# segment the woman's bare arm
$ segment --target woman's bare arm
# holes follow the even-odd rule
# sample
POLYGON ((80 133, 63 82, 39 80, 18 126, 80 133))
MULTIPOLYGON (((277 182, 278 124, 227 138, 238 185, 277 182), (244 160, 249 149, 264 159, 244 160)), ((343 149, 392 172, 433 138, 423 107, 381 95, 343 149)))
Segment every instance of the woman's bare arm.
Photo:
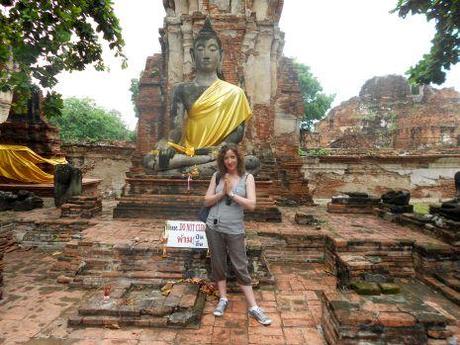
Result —
POLYGON ((246 179, 246 198, 243 197, 235 194, 233 198, 233 200, 244 208, 253 211, 256 207, 256 199, 255 182, 254 178, 252 174, 248 174, 248 175, 246 179))

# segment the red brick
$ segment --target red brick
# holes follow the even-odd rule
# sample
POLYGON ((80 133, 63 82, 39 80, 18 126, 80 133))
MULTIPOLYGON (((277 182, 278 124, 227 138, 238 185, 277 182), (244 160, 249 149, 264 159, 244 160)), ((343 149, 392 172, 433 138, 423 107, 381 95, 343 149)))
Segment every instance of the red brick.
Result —
POLYGON ((416 320, 413 316, 408 313, 396 312, 380 312, 378 316, 378 320, 383 326, 388 327, 410 327, 416 325, 416 320))

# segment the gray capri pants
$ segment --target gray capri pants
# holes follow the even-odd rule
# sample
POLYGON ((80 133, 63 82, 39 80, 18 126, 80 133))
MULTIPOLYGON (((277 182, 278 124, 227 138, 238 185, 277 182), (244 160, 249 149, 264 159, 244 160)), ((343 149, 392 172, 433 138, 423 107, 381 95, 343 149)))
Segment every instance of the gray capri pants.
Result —
POLYGON ((211 256, 212 279, 217 282, 218 281, 226 280, 227 262, 227 253, 235 271, 237 281, 241 285, 247 286, 251 285, 251 278, 248 271, 248 260, 246 254, 246 249, 244 241, 245 234, 229 234, 216 231, 206 227, 206 234, 211 256))

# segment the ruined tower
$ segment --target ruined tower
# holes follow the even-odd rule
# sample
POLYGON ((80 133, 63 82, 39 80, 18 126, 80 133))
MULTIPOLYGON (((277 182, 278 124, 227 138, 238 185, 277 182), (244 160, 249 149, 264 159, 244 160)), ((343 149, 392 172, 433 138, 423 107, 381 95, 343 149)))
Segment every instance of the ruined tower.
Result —
POLYGON ((298 141, 298 121, 303 115, 303 103, 296 74, 291 60, 283 57, 284 34, 280 31, 279 22, 284 0, 164 0, 166 14, 163 28, 159 29, 162 52, 148 58, 140 83, 140 91, 137 104, 140 113, 139 117, 137 154, 144 154, 150 151, 155 143, 169 131, 169 100, 172 88, 177 83, 192 79, 194 74, 192 57, 190 53, 195 35, 201 28, 207 15, 211 18, 213 26, 223 44, 224 58, 222 69, 225 80, 244 89, 253 111, 253 116, 248 124, 244 141, 244 145, 247 151, 255 153, 269 149, 281 156, 293 154, 297 151, 298 141))

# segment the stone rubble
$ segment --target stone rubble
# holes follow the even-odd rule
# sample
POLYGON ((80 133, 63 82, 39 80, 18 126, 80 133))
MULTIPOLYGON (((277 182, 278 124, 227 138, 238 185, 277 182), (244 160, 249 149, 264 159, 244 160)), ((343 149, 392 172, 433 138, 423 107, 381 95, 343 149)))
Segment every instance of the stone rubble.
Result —
POLYGON ((0 211, 12 210, 17 211, 28 211, 37 208, 43 208, 43 200, 32 192, 24 190, 19 190, 15 192, 6 192, 0 191, 0 211))
POLYGON ((322 312, 322 325, 326 341, 332 345, 352 345, 360 343, 373 344, 398 344, 415 345, 430 344, 432 340, 445 341, 441 343, 446 345, 446 340, 454 334, 447 326, 455 324, 455 320, 447 318, 438 311, 420 299, 406 297, 392 303, 388 303, 380 297, 364 296, 358 297, 351 292, 345 293, 335 292, 333 293, 323 293, 321 299, 323 307, 322 312))

